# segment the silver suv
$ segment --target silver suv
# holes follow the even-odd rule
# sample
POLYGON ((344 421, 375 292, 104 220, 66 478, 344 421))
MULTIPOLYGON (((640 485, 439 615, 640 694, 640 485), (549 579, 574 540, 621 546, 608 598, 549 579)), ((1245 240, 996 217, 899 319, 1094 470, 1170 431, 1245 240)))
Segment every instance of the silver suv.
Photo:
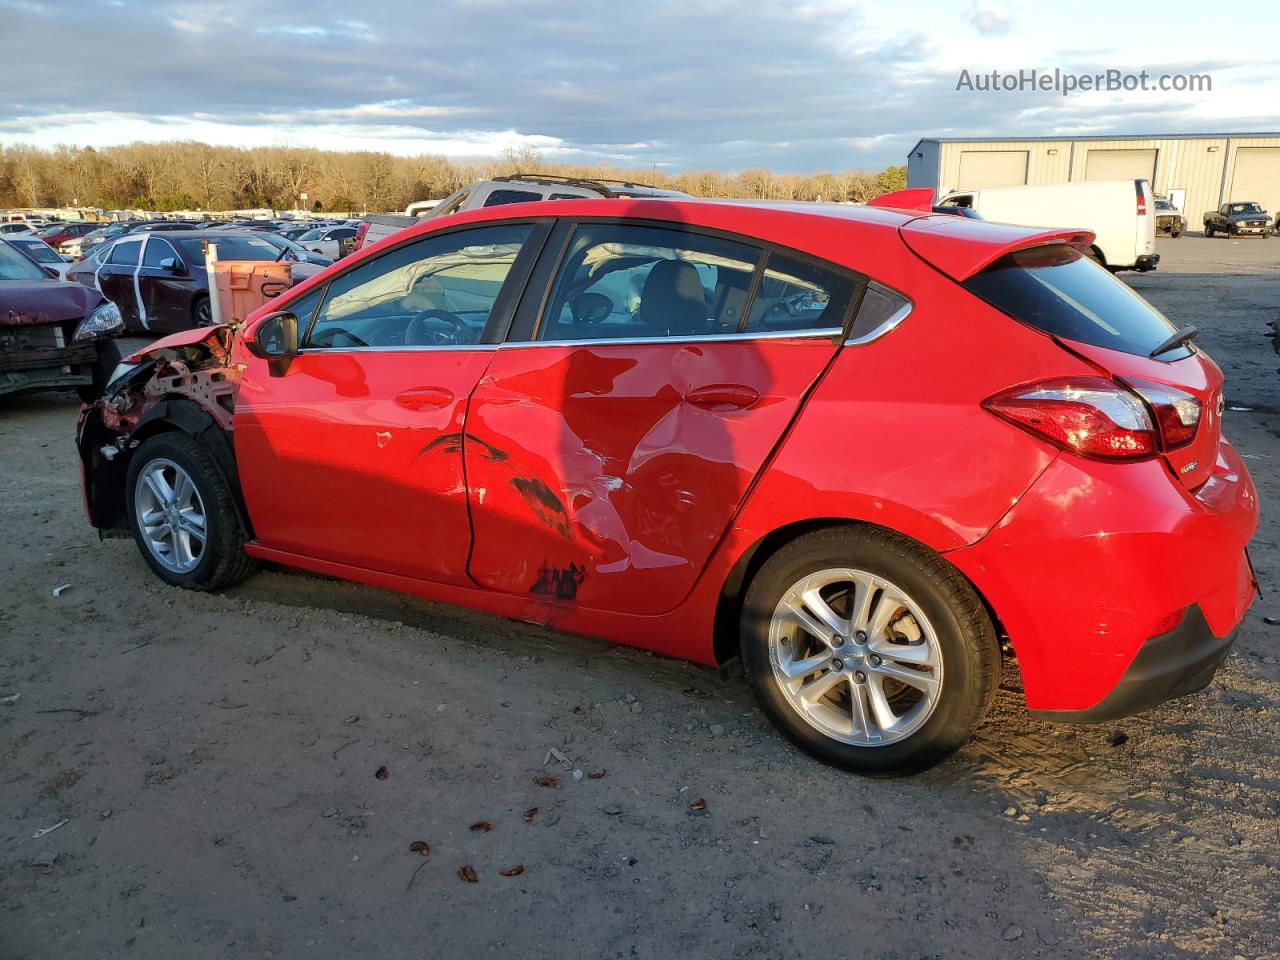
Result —
POLYGON ((517 173, 512 175, 479 181, 462 188, 439 203, 426 216, 434 218, 481 207, 546 200, 612 197, 676 198, 690 196, 679 191, 665 190, 624 181, 578 178, 556 175, 517 173))

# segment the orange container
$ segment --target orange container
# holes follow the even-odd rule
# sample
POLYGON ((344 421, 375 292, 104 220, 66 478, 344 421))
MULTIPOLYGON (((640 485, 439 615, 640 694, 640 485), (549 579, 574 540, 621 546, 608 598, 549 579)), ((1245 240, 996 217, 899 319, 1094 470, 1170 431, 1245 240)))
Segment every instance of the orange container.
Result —
POLYGON ((252 261, 218 261, 213 264, 220 320, 224 322, 241 322, 256 309, 285 291, 292 285, 291 265, 286 262, 252 261))

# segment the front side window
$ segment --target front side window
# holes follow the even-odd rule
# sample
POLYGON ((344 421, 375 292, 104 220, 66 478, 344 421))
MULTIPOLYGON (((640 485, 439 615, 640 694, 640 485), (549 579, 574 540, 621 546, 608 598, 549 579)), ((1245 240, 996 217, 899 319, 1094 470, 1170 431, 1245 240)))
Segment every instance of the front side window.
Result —
POLYGON ((161 261, 168 258, 177 259, 176 253, 168 242, 151 236, 147 241, 143 258, 143 267, 161 267, 161 261))
POLYGON ((842 329, 855 287, 851 279, 803 261, 775 253, 770 255, 751 306, 750 315, 743 332, 760 333, 802 331, 825 331, 835 333, 842 329))
POLYGON ((428 236, 367 261, 333 280, 304 345, 315 350, 374 347, 467 345, 478 342, 507 277, 532 228, 525 224, 504 224, 428 236))
POLYGON ((592 224, 579 227, 573 236, 537 332, 540 340, 646 339, 659 337, 724 335, 738 333, 760 250, 734 241, 663 228, 622 224, 592 224))

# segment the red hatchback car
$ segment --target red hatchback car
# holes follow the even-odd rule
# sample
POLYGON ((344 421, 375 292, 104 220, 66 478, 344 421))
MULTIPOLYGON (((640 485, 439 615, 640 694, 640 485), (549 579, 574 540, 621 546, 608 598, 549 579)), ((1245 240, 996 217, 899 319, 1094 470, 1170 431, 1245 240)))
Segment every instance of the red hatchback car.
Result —
POLYGON ((793 741, 827 761, 856 770, 921 767, 961 745, 982 718, 1000 681, 1002 636, 1015 650, 1029 709, 1049 719, 1108 720, 1205 687, 1225 655, 1257 587, 1244 549, 1257 523, 1257 495, 1241 457, 1221 435, 1222 377, 1217 366, 1154 308, 1082 253, 1091 237, 1079 231, 1038 231, 898 208, 653 200, 568 200, 466 212, 399 233, 294 288, 243 324, 176 333, 122 363, 101 401, 83 408, 79 430, 88 514, 95 527, 131 531, 147 563, 168 584, 209 590, 241 580, 263 559, 715 664, 739 653, 767 714, 793 741))

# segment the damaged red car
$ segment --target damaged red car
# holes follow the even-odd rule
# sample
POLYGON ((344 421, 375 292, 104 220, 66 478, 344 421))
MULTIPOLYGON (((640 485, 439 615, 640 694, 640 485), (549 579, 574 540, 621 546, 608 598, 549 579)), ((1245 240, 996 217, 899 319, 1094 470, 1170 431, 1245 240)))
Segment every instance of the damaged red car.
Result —
POLYGON ((87 509, 95 527, 131 534, 151 569, 168 584, 203 590, 230 585, 266 560, 714 664, 739 656, 766 712, 790 739, 828 762, 860 770, 920 767, 959 747, 984 717, 1005 668, 1019 670, 1028 708, 1050 720, 1106 721, 1203 688, 1223 661, 1256 588, 1246 552, 1259 507, 1244 461, 1222 434, 1222 374, 1192 338, 1087 256, 1088 233, 1007 226, 884 206, 762 205, 734 202, 569 200, 480 210, 426 223, 366 249, 285 294, 244 323, 177 333, 126 359, 78 424, 87 509), (1002 639, 1017 657, 1002 664, 1002 639))

